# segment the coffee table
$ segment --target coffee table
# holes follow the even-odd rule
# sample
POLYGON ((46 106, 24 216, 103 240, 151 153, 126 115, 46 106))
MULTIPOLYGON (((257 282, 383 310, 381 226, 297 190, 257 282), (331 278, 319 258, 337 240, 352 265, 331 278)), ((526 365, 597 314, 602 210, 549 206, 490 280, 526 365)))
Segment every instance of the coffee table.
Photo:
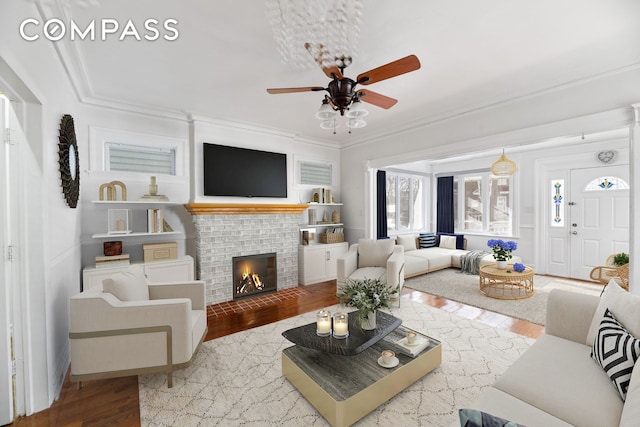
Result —
POLYGON ((402 348, 397 344, 411 329, 400 326, 380 340, 355 355, 347 356, 323 351, 297 345, 284 349, 282 353, 282 373, 300 393, 317 409, 332 426, 349 426, 376 408, 390 399, 440 365, 441 361, 441 343, 437 340, 418 333, 420 339, 429 339, 429 345, 413 358, 401 353, 402 348), (396 354, 399 363, 393 368, 381 367, 378 362, 381 352, 386 349, 392 349, 396 354))
POLYGON ((523 272, 517 272, 513 270, 513 264, 508 264, 506 269, 499 269, 494 265, 485 265, 480 267, 479 272, 479 280, 480 292, 486 296, 499 299, 512 300, 522 299, 531 297, 534 293, 533 283, 534 275, 534 269, 527 266, 523 272))

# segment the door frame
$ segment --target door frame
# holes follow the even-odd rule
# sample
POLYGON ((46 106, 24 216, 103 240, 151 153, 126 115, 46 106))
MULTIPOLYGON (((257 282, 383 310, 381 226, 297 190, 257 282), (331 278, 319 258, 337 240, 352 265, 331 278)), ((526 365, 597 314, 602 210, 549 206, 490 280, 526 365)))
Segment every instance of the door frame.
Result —
MULTIPOLYGON (((610 165, 630 164, 629 159, 629 137, 625 136, 601 141, 576 154, 571 154, 571 165, 567 167, 567 159, 565 155, 555 158, 536 159, 534 167, 536 180, 535 189, 535 198, 537 202, 534 207, 535 219, 535 230, 539 230, 534 235, 534 265, 537 273, 544 274, 550 274, 549 243, 550 237, 549 214, 548 208, 551 196, 550 179, 561 178, 565 179, 565 187, 570 189, 570 169, 592 168, 604 165, 597 160, 596 151, 612 149, 608 148, 614 146, 613 150, 618 151, 616 158, 610 165), (625 160, 620 160, 620 152, 624 149, 626 153, 625 160)), ((569 255, 570 251, 568 212, 565 204, 565 212, 567 235, 563 250, 568 263, 570 263, 569 255)), ((565 200, 570 199, 570 194, 565 193, 565 200)), ((565 276, 569 278, 570 272, 568 268, 565 276)))

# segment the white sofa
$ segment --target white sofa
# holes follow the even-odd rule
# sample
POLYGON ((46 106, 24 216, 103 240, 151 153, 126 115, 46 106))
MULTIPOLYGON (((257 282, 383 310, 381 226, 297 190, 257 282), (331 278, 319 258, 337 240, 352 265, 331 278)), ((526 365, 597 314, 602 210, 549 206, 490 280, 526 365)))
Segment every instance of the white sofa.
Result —
MULTIPOLYGON (((451 267, 461 268, 461 257, 472 251, 465 249, 458 249, 448 243, 437 246, 426 248, 419 248, 418 237, 414 235, 400 235, 396 237, 396 244, 404 248, 405 266, 405 278, 413 277, 430 272, 451 267)), ((480 260, 479 265, 496 264, 492 254, 487 254, 480 260)), ((511 263, 522 262, 520 257, 514 255, 510 261, 511 263)), ((466 248, 466 238, 464 247, 466 248)))
POLYGON ((530 427, 542 426, 547 427, 561 426, 600 427, 618 426, 623 427, 637 427, 640 423, 640 362, 634 365, 625 401, 605 371, 590 355, 594 339, 597 341, 598 332, 605 308, 609 308, 614 317, 635 337, 640 337, 640 296, 629 294, 613 282, 608 284, 601 298, 594 296, 554 289, 549 296, 547 310, 546 331, 497 381, 494 385, 483 391, 470 408, 530 427))
POLYGON ((172 388, 172 371, 188 366, 207 332, 207 321, 204 282, 198 281, 177 284, 169 283, 147 285, 143 277, 138 277, 133 273, 120 273, 103 282, 105 291, 102 286, 90 288, 70 298, 71 381, 76 382, 165 371, 168 376, 168 386, 172 388))

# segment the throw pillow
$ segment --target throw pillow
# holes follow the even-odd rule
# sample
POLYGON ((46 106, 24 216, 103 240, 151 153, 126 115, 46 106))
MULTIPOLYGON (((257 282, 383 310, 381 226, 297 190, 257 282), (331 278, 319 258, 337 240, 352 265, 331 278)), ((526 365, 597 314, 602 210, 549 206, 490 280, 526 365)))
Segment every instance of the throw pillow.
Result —
POLYGON ((464 236, 463 234, 443 233, 439 233, 439 237, 446 236, 454 236, 456 239, 456 244, 455 249, 460 249, 464 250, 465 248, 464 240, 464 236))
POLYGON ((358 267, 386 267, 387 260, 391 254, 395 245, 395 241, 390 239, 383 240, 359 239, 358 252, 359 257, 358 262, 358 267))
POLYGON ((617 319, 613 316, 611 312, 607 309, 601 322, 599 330, 592 348, 591 357, 602 367, 613 382, 616 388, 624 401, 626 397, 632 373, 635 363, 640 356, 640 340, 631 335, 617 319))
POLYGON ((442 248, 452 249, 456 249, 456 239, 454 236, 450 236, 442 235, 444 236, 440 236, 440 242, 439 247, 442 248))
POLYGON ((417 249, 416 244, 416 237, 413 235, 401 235, 397 236, 397 245, 401 246, 403 247, 405 252, 417 249))
POLYGON ((460 425, 462 427, 524 427, 524 426, 478 410, 465 408, 463 409, 459 409, 460 425))
POLYGON ((602 319, 606 309, 609 309, 612 313, 630 332, 633 336, 640 337, 640 316, 636 313, 640 313, 640 295, 631 294, 620 287, 613 279, 605 288, 600 300, 589 329, 586 342, 587 346, 592 346, 600 325, 602 319))
POLYGON ((435 247, 436 245, 436 237, 434 233, 421 233, 419 236, 419 242, 420 248, 424 248, 435 247))
POLYGON ((103 281, 103 291, 111 294, 122 301, 140 301, 149 300, 149 289, 141 267, 131 271, 114 274, 111 278, 105 279, 103 281))

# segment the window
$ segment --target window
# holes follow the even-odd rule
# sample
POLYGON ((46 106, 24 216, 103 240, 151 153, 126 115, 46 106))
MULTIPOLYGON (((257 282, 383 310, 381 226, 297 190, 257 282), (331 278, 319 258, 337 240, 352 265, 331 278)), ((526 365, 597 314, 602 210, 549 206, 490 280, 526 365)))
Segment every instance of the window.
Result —
POLYGON ((418 231, 423 229, 425 220, 424 215, 424 192, 423 177, 415 175, 400 174, 392 172, 386 172, 386 179, 387 207, 387 226, 389 234, 407 231, 418 231))
POLYGON ((551 182, 551 187, 552 201, 551 205, 552 209, 551 214, 551 227, 564 227, 565 223, 564 194, 564 179, 552 179, 551 182))
POLYGON ((172 175, 176 175, 176 150, 150 147, 146 147, 116 143, 106 142, 105 147, 107 153, 106 157, 107 163, 105 169, 111 171, 124 171, 172 175))
POLYGON ((601 177, 596 179, 595 179, 585 186, 585 191, 597 191, 618 190, 629 189, 628 183, 624 180, 620 178, 616 177, 601 177))
POLYGON ((513 235, 513 217, 512 178, 493 175, 488 171, 471 174, 462 174, 454 177, 454 207, 455 219, 454 223, 456 231, 462 233, 467 232, 484 233, 498 235, 513 235))
POLYGON ((307 161, 299 161, 300 179, 300 184, 323 186, 333 186, 332 164, 311 162, 307 161))

